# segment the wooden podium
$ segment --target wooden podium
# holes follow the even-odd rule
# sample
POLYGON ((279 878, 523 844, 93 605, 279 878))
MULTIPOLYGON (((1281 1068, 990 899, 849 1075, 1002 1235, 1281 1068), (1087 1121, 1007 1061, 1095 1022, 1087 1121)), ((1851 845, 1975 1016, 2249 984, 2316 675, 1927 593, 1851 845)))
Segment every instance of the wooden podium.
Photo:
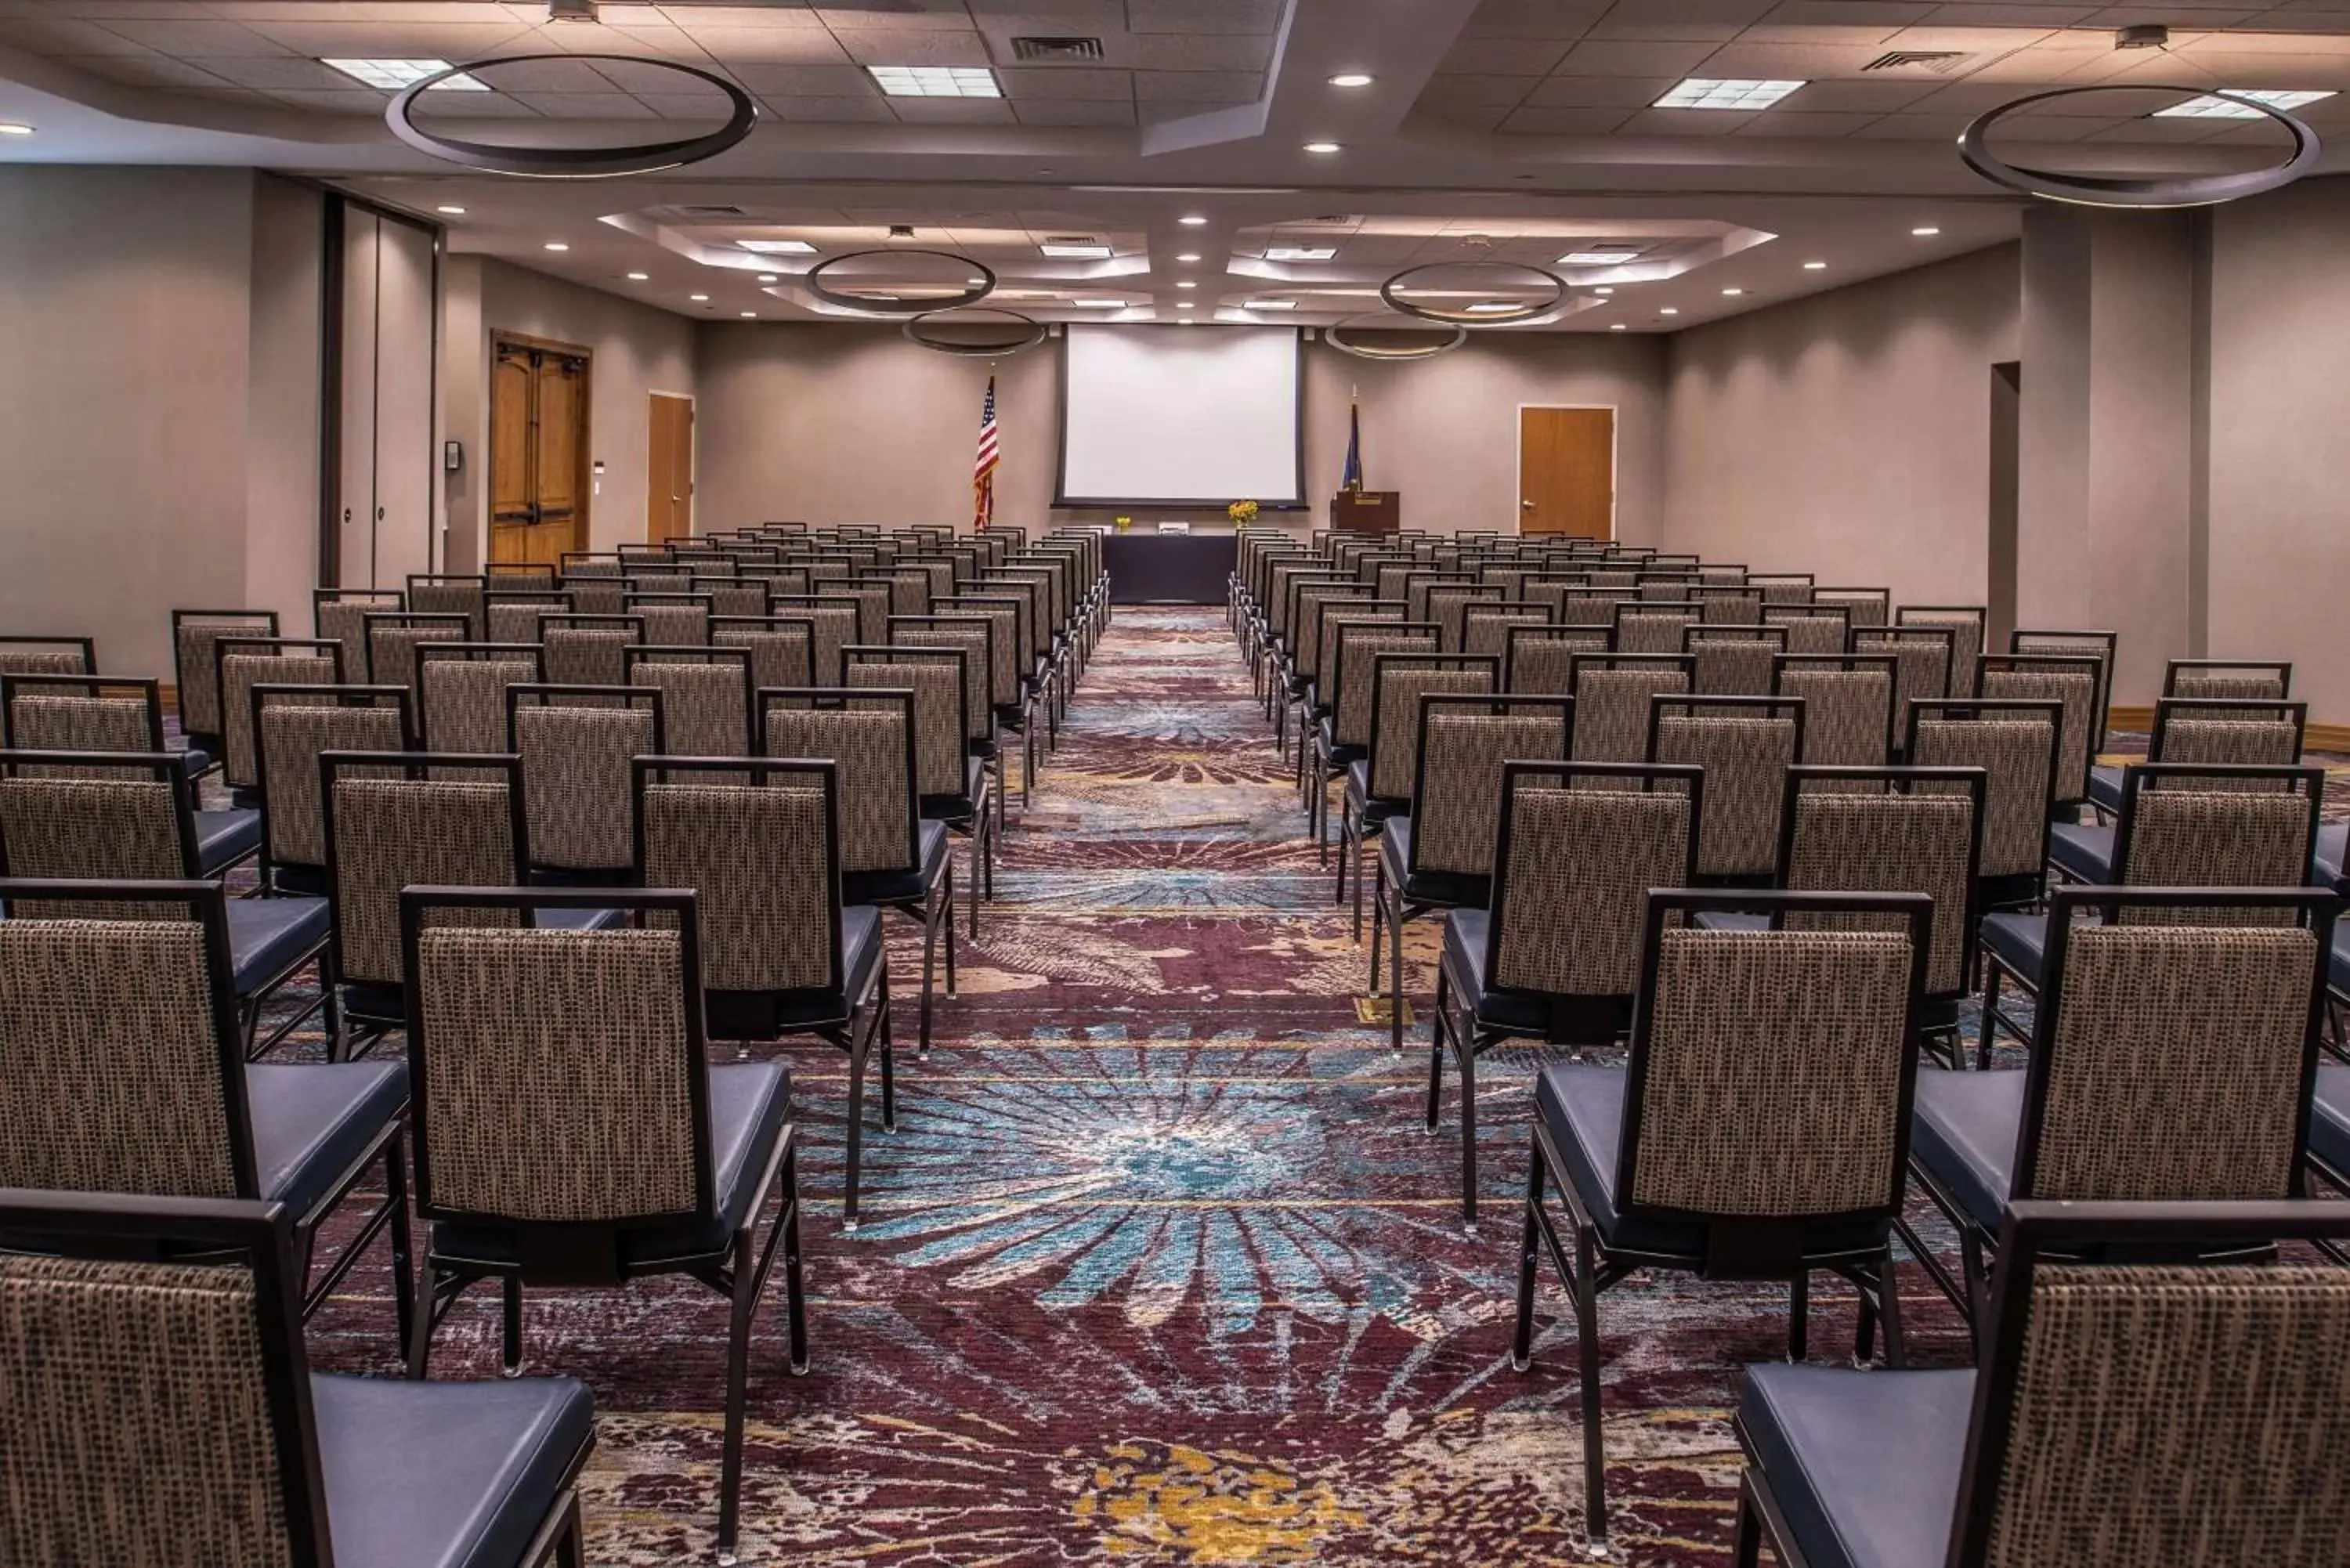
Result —
POLYGON ((1394 535, 1399 531, 1399 492, 1341 491, 1333 497, 1329 514, 1334 531, 1360 535, 1394 535))

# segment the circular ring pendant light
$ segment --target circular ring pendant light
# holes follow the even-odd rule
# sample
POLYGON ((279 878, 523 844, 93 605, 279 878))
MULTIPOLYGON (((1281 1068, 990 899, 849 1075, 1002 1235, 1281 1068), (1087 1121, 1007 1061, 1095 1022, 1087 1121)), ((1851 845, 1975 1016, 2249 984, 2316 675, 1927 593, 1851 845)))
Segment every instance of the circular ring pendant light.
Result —
POLYGON ((998 281, 993 269, 967 256, 945 251, 905 248, 859 250, 827 258, 800 275, 802 284, 816 299, 838 308, 870 315, 896 317, 914 317, 974 306, 993 294, 998 281), (823 275, 842 264, 870 256, 926 256, 952 261, 983 280, 956 296, 902 298, 879 298, 837 291, 824 284, 823 275))
MULTIPOLYGON (((1458 324, 1450 327, 1450 336, 1440 341, 1394 345, 1380 345, 1354 340, 1345 335, 1348 327, 1383 317, 1355 317, 1329 325, 1323 329, 1323 340, 1335 350, 1363 359, 1386 362, 1409 362, 1431 358, 1462 346, 1469 338, 1468 327, 1458 324)), ((1388 322, 1387 331, 1397 330, 1394 323, 1388 322)))
POLYGON ((1379 296, 1389 308, 1407 316, 1449 327, 1472 327, 1519 323, 1547 316, 1564 303, 1569 287, 1562 278, 1538 266, 1496 261, 1434 262, 1407 268, 1390 276, 1379 286, 1379 296), (1497 287, 1514 287, 1538 278, 1550 296, 1538 303, 1529 301, 1502 310, 1428 306, 1399 297, 1413 276, 1437 271, 1454 273, 1497 273, 1508 275, 1508 281, 1497 287))
POLYGON ((499 57, 447 67, 411 83, 395 97, 385 112, 388 126, 398 140, 432 156, 484 172, 543 179, 605 179, 661 171, 705 161, 738 145, 748 137, 758 120, 758 106, 741 88, 711 71, 656 57, 584 53, 531 53, 499 57), (726 124, 715 130, 679 140, 618 146, 526 146, 471 141, 427 131, 414 123, 413 109, 421 95, 456 77, 488 71, 502 66, 552 62, 575 63, 599 61, 671 71, 724 94, 730 109, 726 124))
POLYGON ((990 358, 1008 356, 1042 344, 1048 335, 1045 325, 1019 312, 1003 308, 962 306, 910 318, 903 323, 900 333, 909 341, 934 351, 963 357, 990 358), (958 315, 990 317, 990 322, 972 324, 991 327, 1002 322, 1005 329, 1001 337, 962 339, 931 336, 923 330, 924 327, 954 326, 962 323, 940 318, 958 315))
POLYGON ((2064 87, 2022 97, 1980 115, 1966 127, 1958 143, 1963 161, 1979 174, 2008 189, 2049 201, 2107 208, 2156 209, 2212 205, 2272 191, 2296 181, 2314 164, 2322 149, 2316 132, 2293 115, 2254 99, 2197 88, 2130 82, 2064 87), (2262 169, 2221 174, 2158 178, 2068 174, 2010 164, 1989 151, 1989 133, 2004 118, 2033 106, 2089 92, 2174 92, 2192 98, 2218 97, 2256 111, 2283 127, 2293 139, 2292 151, 2282 161, 2262 169))

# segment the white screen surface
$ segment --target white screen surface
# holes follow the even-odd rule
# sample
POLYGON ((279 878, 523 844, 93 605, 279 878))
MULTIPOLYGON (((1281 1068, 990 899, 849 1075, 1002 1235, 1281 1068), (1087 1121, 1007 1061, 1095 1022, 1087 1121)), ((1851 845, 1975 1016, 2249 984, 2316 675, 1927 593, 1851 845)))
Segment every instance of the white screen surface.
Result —
POLYGON ((1222 504, 1250 498, 1270 504, 1302 503, 1299 337, 1293 328, 1072 326, 1065 333, 1059 504, 1222 504))

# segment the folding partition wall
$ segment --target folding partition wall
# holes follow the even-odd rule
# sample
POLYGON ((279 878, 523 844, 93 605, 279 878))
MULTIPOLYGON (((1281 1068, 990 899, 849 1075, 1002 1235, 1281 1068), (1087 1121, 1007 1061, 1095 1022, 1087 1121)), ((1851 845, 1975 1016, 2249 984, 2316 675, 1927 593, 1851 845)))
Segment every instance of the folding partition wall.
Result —
POLYGON ((438 530, 435 517, 437 330, 441 232, 429 224, 342 196, 329 194, 327 208, 320 560, 320 586, 358 588, 403 587, 408 574, 436 569, 438 530))

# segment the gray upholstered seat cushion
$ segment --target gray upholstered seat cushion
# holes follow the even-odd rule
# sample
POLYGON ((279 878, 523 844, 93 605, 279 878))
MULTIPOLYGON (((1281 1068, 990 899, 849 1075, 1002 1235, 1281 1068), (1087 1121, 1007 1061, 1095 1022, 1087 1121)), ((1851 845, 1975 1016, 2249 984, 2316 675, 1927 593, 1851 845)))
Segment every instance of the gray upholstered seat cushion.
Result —
POLYGON ((2024 1106, 2027 1074, 2020 1071, 1991 1072, 1920 1068, 1917 1076, 1911 1137, 1911 1159, 1955 1200, 1976 1225, 1995 1232, 2009 1201, 2024 1106))
POLYGON ((196 811, 193 816, 200 874, 213 877, 258 850, 261 838, 261 823, 258 809, 230 809, 215 811, 196 811))
POLYGON ((574 1378, 550 1377, 463 1383, 313 1375, 311 1391, 332 1550, 338 1568, 508 1568, 519 1563, 592 1440, 593 1402, 587 1386, 574 1378))
POLYGON ((1490 877, 1409 869, 1413 855, 1413 819, 1408 815, 1388 816, 1381 827, 1380 857, 1390 888, 1400 888, 1407 901, 1453 907, 1484 907, 1490 896, 1490 877))
POLYGON ((2111 880, 2116 830, 2112 827, 2059 822, 2052 826, 2049 836, 2048 859, 2074 882, 2107 886, 2111 880))
POLYGON ((2047 941, 2048 927, 2047 916, 2024 912, 1996 912, 1984 916, 1981 925, 1981 942, 1986 950, 2000 960, 2012 973, 2019 974, 2035 989, 2041 984, 2047 941))
POLYGON ((2350 1065, 2327 1064, 2318 1066, 2309 1139, 2311 1148, 2337 1172, 2350 1174, 2350 1065))
POLYGON ((233 898, 227 900, 226 914, 235 994, 241 998, 255 995, 296 967, 327 940, 330 923, 328 900, 321 898, 292 896, 275 898, 233 898))
POLYGON ((400 1117, 408 1101, 408 1067, 403 1060, 336 1064, 253 1064, 245 1069, 246 1097, 253 1129, 261 1198, 284 1202, 296 1218, 308 1217, 331 1192, 362 1151, 400 1117))
POLYGON ((842 898, 846 905, 898 905, 921 902, 945 872, 950 846, 947 825, 941 821, 922 821, 918 827, 918 866, 910 871, 843 873, 842 898))
POLYGON ((1778 1506, 1794 1547, 1812 1568, 1940 1568, 1947 1559, 1964 1464, 1975 1377, 1972 1370, 1873 1372, 1801 1365, 1749 1366, 1740 1378, 1738 1419, 1754 1450, 1754 1467, 1778 1506))
POLYGON ((2092 804, 2108 812, 2117 813, 2121 806, 2125 769, 2119 765, 2095 765, 2088 771, 2087 797, 2092 804))
POLYGON ((1449 911, 1444 921, 1443 962, 1459 990, 1461 1005, 1483 1024, 1508 1031, 1537 1034, 1545 1031, 1550 1021, 1547 1000, 1537 994, 1492 988, 1486 973, 1486 958, 1491 921, 1490 913, 1482 909, 1463 909, 1449 911))
POLYGON ((2331 885, 2346 895, 2350 895, 2350 823, 2335 822, 2322 825, 2318 832, 2315 860, 2318 880, 2331 885))

